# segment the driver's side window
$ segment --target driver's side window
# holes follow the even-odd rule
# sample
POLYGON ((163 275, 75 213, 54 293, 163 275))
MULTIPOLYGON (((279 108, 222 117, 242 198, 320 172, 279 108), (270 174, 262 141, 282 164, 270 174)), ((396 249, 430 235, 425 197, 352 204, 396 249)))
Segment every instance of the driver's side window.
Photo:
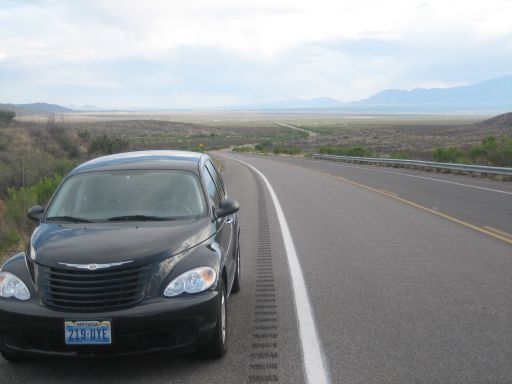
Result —
POLYGON ((213 179, 206 167, 204 167, 203 172, 204 177, 209 196, 210 196, 216 206, 219 206, 221 199, 213 179))

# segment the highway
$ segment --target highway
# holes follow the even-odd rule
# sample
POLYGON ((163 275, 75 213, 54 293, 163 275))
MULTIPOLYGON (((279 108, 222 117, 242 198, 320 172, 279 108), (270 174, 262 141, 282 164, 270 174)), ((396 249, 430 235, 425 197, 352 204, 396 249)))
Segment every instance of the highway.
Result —
POLYGON ((468 177, 289 158, 255 156, 221 152, 216 155, 225 166, 223 173, 229 194, 241 203, 240 217, 242 232, 242 290, 228 300, 229 352, 222 361, 209 361, 189 355, 178 356, 156 355, 96 360, 68 360, 34 361, 16 365, 0 360, 1 382, 116 383, 307 383, 390 383, 512 383, 512 236, 512 185, 468 177))

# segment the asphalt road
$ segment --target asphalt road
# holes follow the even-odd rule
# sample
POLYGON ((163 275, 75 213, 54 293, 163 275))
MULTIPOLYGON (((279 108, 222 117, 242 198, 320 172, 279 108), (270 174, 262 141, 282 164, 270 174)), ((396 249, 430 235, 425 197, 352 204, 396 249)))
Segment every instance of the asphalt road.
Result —
POLYGON ((429 208, 443 212, 457 218, 479 226, 505 232, 512 239, 512 182, 499 182, 484 178, 445 174, 399 168, 382 167, 321 160, 280 157, 273 157, 273 160, 295 165, 343 177, 370 187, 392 193, 429 208))
MULTIPOLYGON (((298 257, 328 375, 333 383, 512 383, 512 245, 477 229, 486 226, 510 233, 512 195, 486 190, 495 189, 507 191, 507 185, 464 177, 424 175, 487 188, 482 189, 418 178, 296 159, 266 158, 227 153, 231 157, 250 163, 266 176, 279 199, 298 257), (475 228, 435 215, 436 211, 442 212, 475 228), (397 199, 395 195, 435 211, 430 212, 397 199)), ((245 165, 223 157, 224 175, 229 194, 241 203, 243 290, 229 299, 229 353, 220 361, 210 361, 187 355, 181 356, 157 355, 97 360, 67 360, 35 361, 14 365, 0 359, 1 382, 124 383, 140 382, 171 383, 263 383, 268 382, 305 383, 304 361, 295 305, 303 309, 304 302, 295 302, 282 233, 270 194, 259 176, 245 165)))

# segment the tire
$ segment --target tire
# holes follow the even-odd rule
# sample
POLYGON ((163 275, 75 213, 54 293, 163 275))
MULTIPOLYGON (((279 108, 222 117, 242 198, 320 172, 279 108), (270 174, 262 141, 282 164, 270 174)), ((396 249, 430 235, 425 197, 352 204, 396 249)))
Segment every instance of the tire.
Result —
POLYGON ((11 363, 18 363, 23 362, 29 360, 26 358, 18 354, 10 352, 1 351, 1 353, 4 359, 11 363))
POLYGON ((240 291, 241 285, 241 276, 240 269, 241 271, 240 254, 240 246, 238 245, 237 253, 236 268, 235 277, 232 285, 231 292, 232 293, 236 293, 240 291))
POLYGON ((223 357, 227 350, 227 303, 226 286, 224 280, 222 280, 220 291, 220 305, 217 317, 217 323, 213 339, 205 345, 199 348, 197 352, 200 356, 211 359, 219 359, 223 357))

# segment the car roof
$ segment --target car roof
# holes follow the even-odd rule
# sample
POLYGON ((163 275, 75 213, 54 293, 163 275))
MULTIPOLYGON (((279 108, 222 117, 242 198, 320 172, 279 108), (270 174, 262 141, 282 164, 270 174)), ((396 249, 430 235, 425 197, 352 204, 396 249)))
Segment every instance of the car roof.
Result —
POLYGON ((139 151, 122 153, 100 157, 86 162, 73 169, 69 174, 69 176, 79 173, 107 170, 147 169, 173 169, 191 171, 197 174, 202 157, 207 157, 204 154, 195 152, 168 150, 152 150, 150 151, 139 151))

